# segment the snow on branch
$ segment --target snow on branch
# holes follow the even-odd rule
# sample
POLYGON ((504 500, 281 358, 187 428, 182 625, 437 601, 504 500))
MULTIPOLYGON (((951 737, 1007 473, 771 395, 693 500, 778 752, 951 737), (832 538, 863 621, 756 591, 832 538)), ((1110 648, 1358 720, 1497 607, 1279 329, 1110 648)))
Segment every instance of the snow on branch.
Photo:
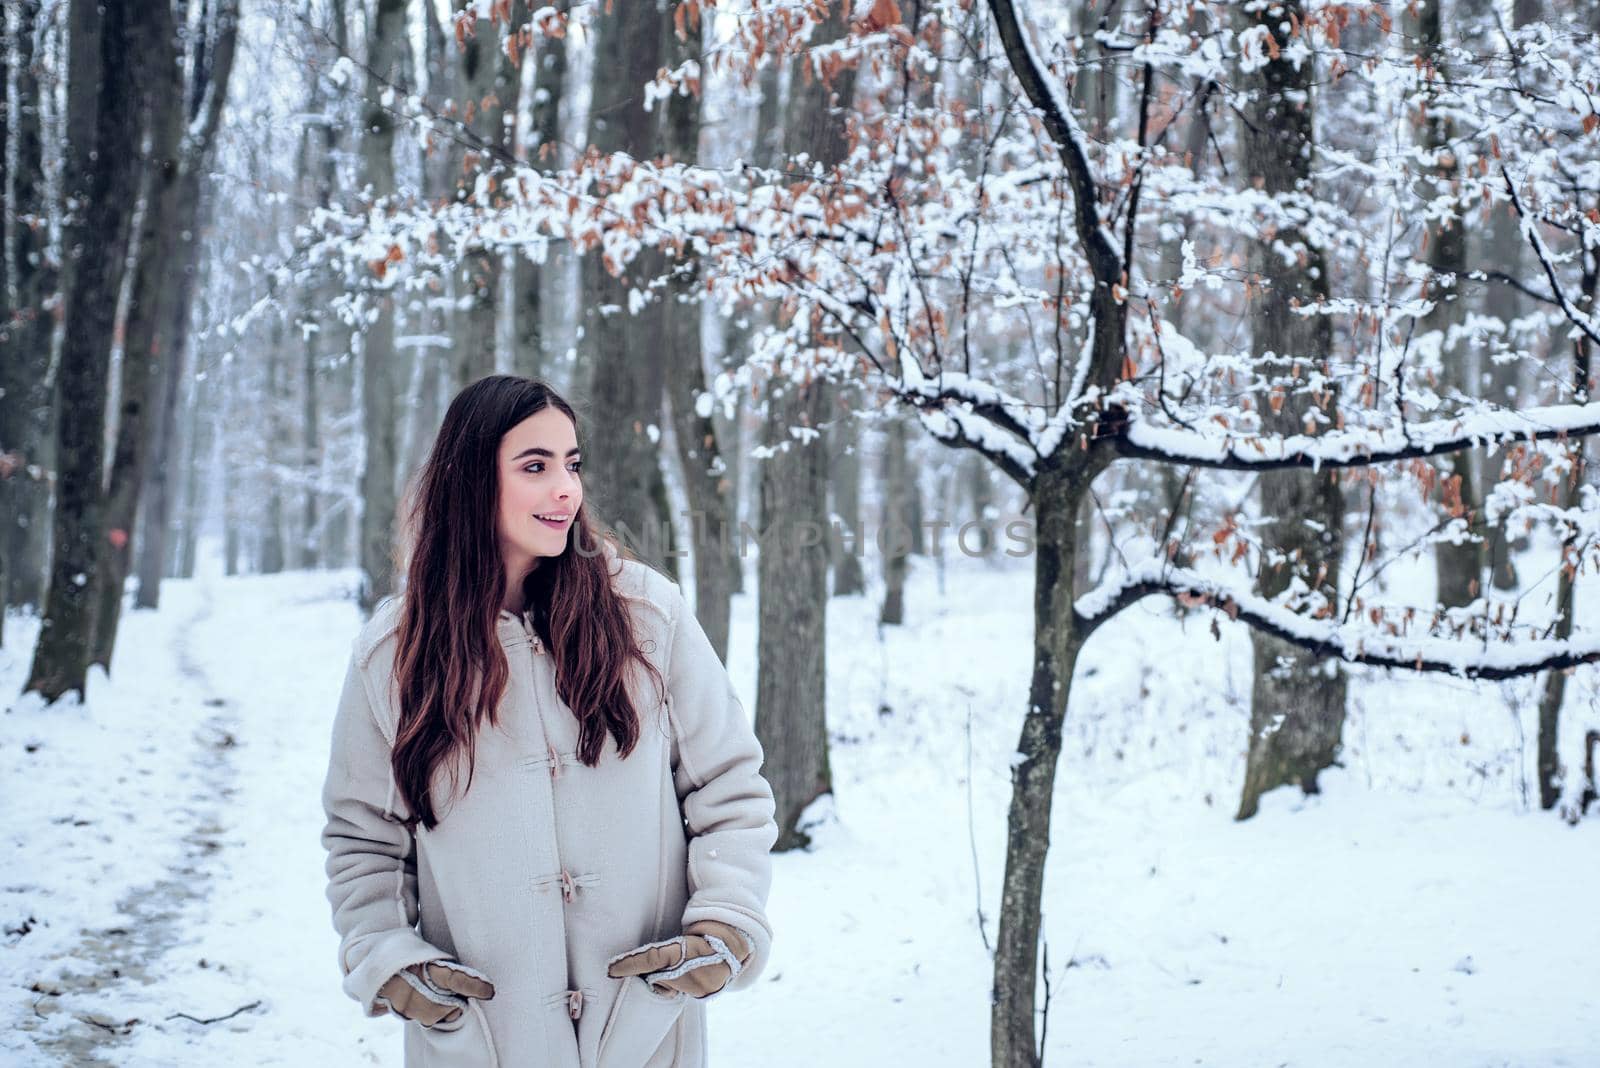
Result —
POLYGON ((1050 79, 1049 70, 1030 39, 1029 32, 1012 0, 990 0, 990 7, 1007 60, 1032 105, 1042 113, 1044 124, 1066 169, 1073 190, 1075 227, 1100 285, 1120 282, 1124 266, 1115 243, 1100 217, 1098 191, 1085 147, 1086 137, 1076 121, 1069 102, 1050 79))
POLYGON ((900 397, 916 406, 921 424, 936 439, 948 445, 973 449, 981 453, 1025 489, 1030 487, 1034 477, 1037 454, 1013 435, 1002 430, 971 408, 970 403, 948 399, 942 405, 915 394, 899 393, 900 397))
POLYGON ((1074 602, 1076 622, 1085 635, 1145 596, 1164 593, 1189 606, 1213 606, 1230 617, 1320 656, 1333 656, 1349 663, 1447 673, 1464 677, 1500 680, 1600 661, 1600 633, 1579 634, 1567 639, 1530 638, 1492 640, 1382 634, 1365 625, 1313 618, 1266 600, 1253 592, 1233 589, 1226 583, 1186 569, 1167 566, 1160 560, 1151 560, 1129 568, 1074 602))
POLYGON ((1600 343, 1600 332, 1594 319, 1574 304, 1565 293, 1555 269, 1551 252, 1539 233, 1536 224, 1537 220, 1525 210, 1507 170, 1503 165, 1501 171, 1510 201, 1518 216, 1521 232, 1528 241, 1545 273, 1558 305, 1568 320, 1592 342, 1600 343))
POLYGON ((1045 428, 1039 409, 987 382, 963 372, 941 370, 931 377, 899 346, 898 379, 888 384, 897 396, 917 408, 923 427, 942 443, 973 448, 984 454, 1024 488, 1029 488, 1036 470, 1038 434, 1045 428))
POLYGON ((1234 436, 1136 421, 1112 421, 1096 441, 1097 447, 1113 449, 1119 458, 1155 459, 1201 467, 1235 470, 1309 469, 1363 467, 1381 463, 1444 454, 1471 447, 1520 440, 1543 440, 1582 437, 1600 433, 1600 402, 1511 409, 1484 407, 1450 418, 1381 428, 1340 429, 1313 436, 1234 436))

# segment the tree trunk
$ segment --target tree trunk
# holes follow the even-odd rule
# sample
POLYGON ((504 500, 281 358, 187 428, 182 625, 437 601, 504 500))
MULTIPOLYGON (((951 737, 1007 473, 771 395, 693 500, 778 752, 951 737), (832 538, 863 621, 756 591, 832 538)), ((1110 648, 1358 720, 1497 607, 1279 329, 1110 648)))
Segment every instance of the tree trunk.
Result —
MULTIPOLYGON (((590 473, 587 495, 599 512, 640 556, 655 567, 672 573, 667 495, 660 465, 657 424, 665 382, 664 360, 639 356, 657 345, 660 335, 659 301, 653 301, 640 315, 630 314, 630 292, 658 275, 664 262, 658 251, 646 249, 617 277, 607 270, 598 249, 585 256, 583 306, 588 309, 585 340, 595 382, 589 438, 606 444, 585 463, 590 473)), ((618 6, 597 16, 590 142, 601 153, 625 152, 637 159, 649 158, 656 146, 657 113, 643 110, 643 87, 659 69, 664 16, 653 2, 618 6)))
MULTIPOLYGON (((528 106, 530 123, 529 143, 519 147, 518 155, 537 169, 548 170, 558 166, 561 132, 561 108, 567 80, 567 41, 563 38, 545 38, 538 41, 532 99, 528 106)), ((515 258, 512 315, 512 366, 515 373, 530 377, 543 376, 549 356, 543 294, 546 266, 518 253, 515 258)))
POLYGON ((132 561, 132 537, 153 440, 160 435, 160 424, 150 417, 161 413, 161 370, 171 357, 162 351, 160 329, 172 289, 165 281, 178 246, 178 232, 188 221, 182 216, 187 205, 180 203, 183 81, 174 42, 175 28, 167 4, 149 4, 143 39, 134 42, 138 57, 135 88, 149 126, 150 150, 145 160, 144 202, 130 303, 124 328, 120 414, 106 506, 107 537, 100 542, 100 560, 92 583, 98 595, 93 662, 110 671, 126 581, 132 561))
POLYGON ((806 545, 799 524, 816 522, 826 499, 826 451, 819 442, 796 439, 789 434, 790 426, 818 427, 827 414, 831 387, 819 376, 807 384, 774 375, 769 381, 766 445, 783 448, 761 460, 760 511, 758 685, 755 727, 766 758, 766 773, 774 792, 779 833, 774 851, 806 847, 811 838, 799 825, 806 806, 831 790, 826 723, 826 655, 827 554, 825 538, 806 545))
MULTIPOLYGON (((453 336, 452 385, 457 389, 494 372, 497 308, 500 286, 500 254, 475 245, 464 253, 456 273, 457 299, 453 336)), ((500 121, 505 109, 494 103, 497 69, 497 27, 486 21, 479 24, 478 31, 460 42, 450 90, 458 118, 480 138, 498 146, 503 132, 500 121)), ((485 154, 458 146, 449 154, 455 165, 448 179, 452 201, 473 201, 478 174, 495 169, 494 161, 485 154)), ((458 13, 471 6, 470 0, 454 0, 453 7, 458 13)))
POLYGON ((319 495, 317 487, 320 467, 319 418, 317 367, 315 350, 311 342, 307 341, 301 353, 301 426, 302 444, 301 477, 307 482, 301 494, 301 509, 296 526, 296 566, 302 569, 314 569, 319 566, 320 556, 318 531, 319 521, 319 495))
MULTIPOLYGON (((774 850, 783 851, 807 845, 810 837, 800 825, 805 808, 831 790, 826 722, 827 492, 827 447, 819 435, 833 412, 834 387, 819 373, 780 365, 768 381, 764 445, 781 448, 760 460, 760 529, 762 536, 758 566, 759 629, 756 728, 771 769, 779 834, 774 850), (816 431, 812 437, 794 436, 791 427, 816 431)), ((845 116, 854 102, 855 72, 847 67, 833 74, 831 81, 818 77, 797 79, 786 101, 784 155, 791 158, 803 151, 824 168, 835 167, 849 150, 845 116)), ((814 31, 809 46, 814 49, 842 39, 847 31, 847 5, 837 5, 814 31)), ((810 56, 803 50, 799 62, 809 64, 810 56)))
MULTIPOLYGON (((1449 220, 1426 227, 1424 259, 1432 273, 1426 294, 1435 304, 1421 320, 1420 336, 1438 335, 1441 373, 1438 389, 1444 395, 1455 389, 1475 398, 1480 392, 1476 354, 1471 341, 1450 341, 1450 330, 1464 319, 1464 303, 1455 281, 1466 273, 1467 240, 1464 220, 1449 220)), ((1458 542, 1441 542, 1434 546, 1438 604, 1445 607, 1468 605, 1478 596, 1486 547, 1475 531, 1458 542)), ((1455 451, 1439 462, 1448 510, 1471 529, 1481 524, 1482 508, 1478 470, 1482 459, 1481 449, 1455 451)), ((1431 200, 1448 196, 1458 170, 1452 144, 1455 136, 1454 123, 1445 107, 1428 106, 1421 147, 1439 158, 1421 189, 1431 200)), ((1416 8, 1415 24, 1420 58, 1441 80, 1449 77, 1440 4, 1434 1, 1416 8)), ((1425 104, 1433 103, 1431 90, 1423 95, 1425 104)))
MULTIPOLYGON (((9 593, 7 541, 15 507, 10 480, 16 476, 22 453, 9 451, 7 446, 16 425, 9 406, 0 407, 0 514, 12 518, 0 523, 0 648, 5 644, 5 622, 9 593)), ((10 148, 19 100, 11 88, 10 63, 12 52, 12 20, 8 8, 0 11, 0 197, 8 206, 15 203, 10 161, 10 148)), ((14 308, 11 263, 18 224, 15 211, 0 212, 0 339, 0 346, 6 345, 13 324, 14 308)), ((20 383, 14 382, 12 375, 5 375, 0 381, 0 405, 4 405, 4 397, 20 383)), ((0 349, 0 353, 9 358, 13 355, 9 350, 0 349)))
MULTIPOLYGON (((1559 756, 1559 727, 1567 673, 1559 670, 1547 673, 1539 705, 1538 758, 1537 763, 1541 809, 1548 810, 1556 806, 1561 797, 1564 773, 1559 756)), ((1562 559, 1558 577, 1555 639, 1566 642, 1571 637, 1575 612, 1575 578, 1582 561, 1583 549, 1578 543, 1579 534, 1575 530, 1562 542, 1562 559)), ((1574 470, 1559 486, 1557 508, 1571 508, 1578 502, 1585 475, 1585 437, 1568 444, 1574 470)), ((1588 337, 1581 334, 1575 343, 1572 385, 1578 402, 1587 401, 1591 391, 1592 346, 1588 337)), ((1592 246, 1584 249, 1582 279, 1582 308, 1593 308, 1600 293, 1600 249, 1592 246)))
MULTIPOLYGON (((138 585, 135 606, 146 610, 159 608, 161 581, 167 570, 169 522, 172 496, 171 475, 168 459, 172 455, 176 436, 175 410, 181 384, 193 312, 192 301, 197 285, 201 247, 196 237, 181 248, 176 258, 176 269, 169 272, 174 294, 161 302, 166 320, 164 336, 169 357, 160 368, 160 399, 152 420, 160 436, 151 446, 153 454, 144 495, 150 521, 145 527, 146 536, 138 550, 138 585)), ((199 180, 184 179, 184 195, 199 196, 199 180)))
MULTIPOLYGON (((726 659, 733 583, 725 552, 733 551, 734 489, 723 458, 728 449, 708 408, 702 415, 699 398, 706 392, 699 277, 694 252, 686 247, 672 263, 673 273, 661 301, 660 314, 667 366, 667 406, 672 419, 690 513, 687 533, 694 546, 697 617, 719 655, 726 659)), ((677 161, 699 161, 700 97, 675 94, 664 105, 661 152, 677 161)), ((662 46, 665 65, 674 67, 701 54, 701 17, 685 18, 683 39, 674 31, 675 18, 664 20, 662 46)))
POLYGON ((35 72, 42 60, 33 53, 41 0, 23 0, 5 7, 15 53, 15 97, 8 102, 6 141, 15 148, 16 166, 6 177, 8 285, 0 290, 0 453, 8 457, 0 467, 11 468, 9 476, 0 474, 0 561, 7 580, 0 592, 0 617, 7 605, 43 607, 51 534, 50 506, 56 458, 53 419, 56 372, 53 358, 59 338, 60 290, 59 251, 49 238, 57 207, 49 202, 44 175, 44 145, 41 121, 42 91, 35 72))
MULTIPOLYGON (((1253 629, 1254 679, 1247 763, 1238 819, 1255 815, 1261 794, 1282 784, 1298 784, 1306 793, 1316 793, 1318 772, 1332 764, 1339 753, 1345 706, 1345 676, 1336 661, 1316 662, 1284 642, 1253 629)), ((1300 316, 1292 309, 1327 297, 1327 265, 1321 252, 1299 230, 1284 228, 1272 247, 1262 241, 1250 245, 1250 271, 1264 286, 1249 307, 1253 350, 1258 358, 1269 352, 1281 355, 1282 388, 1260 402, 1265 433, 1300 433, 1313 401, 1299 393, 1300 368, 1334 350, 1329 316, 1300 316), (1290 270, 1274 248, 1303 246, 1306 264, 1290 270)), ((1288 194, 1310 181, 1312 158, 1312 87, 1316 74, 1313 63, 1294 64, 1287 32, 1305 20, 1299 1, 1234 11, 1238 30, 1259 22, 1273 34, 1282 53, 1256 70, 1241 74, 1241 84, 1251 92, 1239 127, 1244 166, 1269 196, 1288 194)), ((1287 471, 1263 473, 1259 480, 1264 546, 1285 554, 1286 562, 1262 564, 1256 589, 1263 597, 1274 598, 1287 588, 1300 563, 1309 573, 1307 583, 1325 598, 1323 613, 1336 611, 1344 506, 1336 472, 1305 473, 1287 471)))
POLYGON ((685 324, 698 306, 689 306, 680 314, 669 317, 668 348, 675 354, 668 389, 668 403, 685 478, 685 487, 691 513, 687 530, 695 551, 696 615, 720 657, 727 658, 733 573, 728 565, 730 556, 738 552, 734 533, 735 485, 728 476, 713 419, 698 414, 694 398, 706 390, 703 372, 698 366, 697 351, 689 347, 699 341, 698 328, 690 336, 685 324), (696 357, 695 366, 681 356, 686 353, 696 357))
POLYGON ((170 460, 176 453, 177 423, 176 415, 201 268, 202 236, 210 216, 204 199, 206 173, 226 97, 237 45, 238 0, 226 0, 218 6, 213 38, 203 35, 195 42, 187 94, 189 131, 180 165, 176 250, 163 277, 172 290, 158 299, 166 325, 157 324, 159 345, 168 355, 161 369, 160 400, 152 414, 158 437, 149 444, 152 453, 146 505, 151 521, 145 528, 149 536, 139 552, 137 608, 158 608, 161 581, 168 564, 168 541, 172 503, 170 460))
POLYGON ((82 693, 93 650, 95 597, 90 577, 97 571, 100 543, 107 535, 102 484, 109 358, 137 185, 139 132, 136 99, 126 91, 136 59, 128 39, 137 26, 137 4, 73 0, 69 9, 68 140, 62 185, 78 208, 64 236, 67 278, 65 313, 73 328, 63 338, 60 366, 60 402, 73 416, 58 421, 57 442, 60 459, 50 581, 41 630, 25 692, 37 692, 50 702, 73 690, 82 693))
POLYGON ((972 522, 976 524, 967 537, 963 538, 958 534, 958 546, 966 554, 986 557, 992 553, 995 547, 995 529, 991 524, 990 513, 994 506, 994 493, 993 474, 987 461, 975 453, 964 460, 971 506, 972 522))
MULTIPOLYGON (((1480 240, 1480 253, 1472 258, 1474 263, 1494 264, 1509 276, 1522 279, 1526 250, 1517 213, 1509 203, 1494 206, 1487 234, 1482 227, 1473 227, 1472 235, 1480 240)), ((1515 590, 1519 582, 1516 564, 1517 554, 1527 549, 1527 537, 1498 523, 1485 531, 1484 565, 1496 590, 1515 590)), ((1515 407, 1524 378, 1521 361, 1490 364, 1487 369, 1486 399, 1493 403, 1515 407)), ((1525 313, 1523 296, 1509 285, 1497 284, 1485 287, 1484 313, 1508 324, 1525 313)), ((1509 447, 1487 449, 1479 466, 1480 476, 1478 499, 1484 501, 1501 478, 1509 447)), ((1494 26, 1494 0, 1464 0, 1461 17, 1483 27, 1494 26)), ((1512 28, 1520 28, 1542 17, 1540 0, 1516 0, 1512 5, 1512 28)))
POLYGON ((998 938, 995 952, 991 1018, 991 1058, 996 1068, 1035 1068, 1043 1061, 1036 1030, 1035 998, 1045 861, 1048 850, 1056 771, 1075 664, 1083 643, 1074 627, 1072 582, 1078 546, 1075 519, 1093 476, 1092 471, 1044 469, 1036 479, 1033 496, 1037 524, 1034 605, 1034 660, 1030 682, 1029 705, 1012 764, 1012 794, 1008 817, 1006 865, 1002 886, 998 938))
MULTIPOLYGON (((367 613, 396 588, 392 556, 396 511, 397 429, 395 319, 395 294, 374 284, 370 292, 378 313, 363 336, 361 348, 361 389, 362 419, 367 445, 360 483, 362 506, 360 541, 361 590, 358 603, 367 613)), ((406 0, 374 0, 368 35, 368 65, 361 149, 363 179, 376 199, 395 192, 394 150, 395 120, 381 102, 389 85, 409 85, 403 62, 406 46, 406 0)))
POLYGON ((873 547, 881 554, 885 589, 879 622, 898 626, 904 622, 905 609, 904 588, 913 541, 911 526, 914 516, 911 502, 913 481, 908 462, 906 415, 896 411, 886 424, 881 473, 881 521, 873 547))
MULTIPOLYGON (((274 313, 270 329, 268 349, 264 356, 266 381, 263 399, 266 410, 264 421, 272 442, 290 441, 289 428, 284 425, 284 413, 287 402, 283 353, 285 349, 285 314, 281 311, 274 313)), ((261 469, 265 483, 266 502, 260 528, 260 546, 256 573, 263 574, 279 574, 287 565, 285 539, 283 535, 284 517, 283 486, 275 464, 264 464, 261 469)))
POLYGON ((862 405, 862 392, 857 385, 843 386, 841 403, 836 404, 828 419, 826 431, 829 455, 829 483, 832 493, 832 515, 839 523, 839 534, 835 534, 831 518, 825 529, 833 574, 832 597, 865 593, 864 557, 865 549, 860 504, 861 464, 861 424, 853 415, 862 405))
POLYGON ((209 412, 209 399, 216 387, 212 375, 188 382, 181 399, 182 409, 181 417, 175 420, 182 428, 177 466, 182 473, 179 502, 175 507, 177 546, 171 565, 172 573, 181 578, 192 578, 195 572, 199 528, 206 514, 205 499, 201 479, 209 453, 201 446, 209 444, 210 436, 203 414, 209 412))

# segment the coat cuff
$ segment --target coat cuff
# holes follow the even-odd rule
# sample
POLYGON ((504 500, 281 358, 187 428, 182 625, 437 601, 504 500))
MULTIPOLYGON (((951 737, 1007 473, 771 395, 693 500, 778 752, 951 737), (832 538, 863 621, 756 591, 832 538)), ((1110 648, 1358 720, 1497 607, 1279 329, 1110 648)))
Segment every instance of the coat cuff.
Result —
POLYGON ((366 1015, 374 1017, 386 1014, 390 1009, 377 999, 378 990, 395 974, 412 965, 434 960, 450 959, 450 955, 420 937, 414 930, 396 929, 373 935, 361 949, 360 962, 348 970, 342 985, 345 992, 361 1004, 366 1015))
POLYGON ((692 904, 683 912, 682 923, 684 927, 701 920, 712 920, 732 926, 745 936, 750 947, 750 954, 737 975, 717 993, 708 997, 713 998, 728 991, 744 989, 752 985, 764 968, 770 953, 772 936, 765 919, 740 908, 710 904, 692 904))

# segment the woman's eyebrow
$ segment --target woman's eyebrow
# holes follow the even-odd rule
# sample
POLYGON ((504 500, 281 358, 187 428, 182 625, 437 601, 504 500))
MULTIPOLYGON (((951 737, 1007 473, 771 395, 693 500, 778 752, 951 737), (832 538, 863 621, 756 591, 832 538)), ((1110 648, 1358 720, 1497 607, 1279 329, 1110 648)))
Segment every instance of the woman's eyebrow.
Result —
MULTIPOLYGON (((518 461, 529 456, 554 457, 552 450, 536 446, 525 449, 514 457, 512 462, 518 461)), ((568 458, 579 454, 581 449, 574 447, 565 454, 568 458)))

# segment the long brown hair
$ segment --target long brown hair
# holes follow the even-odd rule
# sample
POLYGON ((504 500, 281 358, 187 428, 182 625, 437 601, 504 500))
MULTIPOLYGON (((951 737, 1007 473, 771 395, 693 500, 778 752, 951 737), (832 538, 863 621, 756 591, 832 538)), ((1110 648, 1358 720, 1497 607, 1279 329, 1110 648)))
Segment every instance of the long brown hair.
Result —
MULTIPOLYGON (((406 576, 395 666, 399 697, 398 723, 391 761, 397 788, 409 812, 408 822, 432 829, 438 822, 430 785, 441 764, 449 769, 452 794, 459 785, 459 758, 465 756, 470 790, 477 729, 493 723, 509 680, 509 665, 496 633, 507 580, 496 529, 500 482, 498 452, 503 435, 522 421, 551 406, 579 425, 572 407, 542 380, 495 374, 465 386, 450 404, 429 455, 414 481, 405 534, 406 576)), ((524 596, 534 625, 554 660, 557 691, 580 723, 578 757, 590 767, 598 764, 608 731, 622 758, 632 752, 640 734, 640 716, 624 680, 634 659, 660 683, 660 675, 638 646, 625 601, 612 584, 611 560, 627 552, 584 500, 574 517, 563 553, 541 559, 524 582, 524 596)))

